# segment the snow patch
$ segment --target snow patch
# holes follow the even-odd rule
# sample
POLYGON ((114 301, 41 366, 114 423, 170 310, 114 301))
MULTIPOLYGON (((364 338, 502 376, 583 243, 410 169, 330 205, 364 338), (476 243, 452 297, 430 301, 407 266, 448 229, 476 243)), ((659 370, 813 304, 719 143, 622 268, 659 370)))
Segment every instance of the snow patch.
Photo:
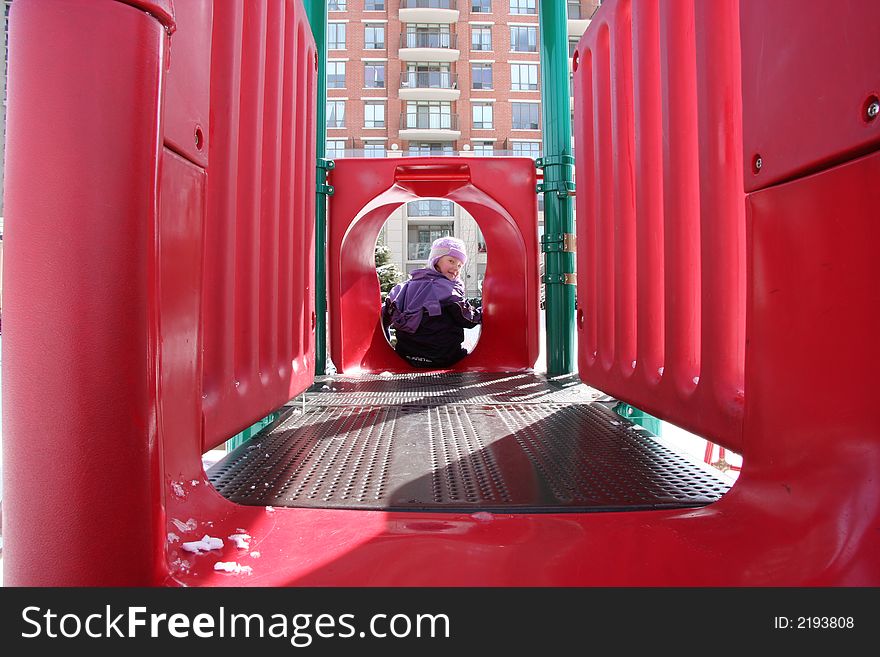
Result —
POLYGON ((171 523, 180 531, 185 533, 190 531, 194 531, 197 527, 197 523, 195 519, 189 518, 185 523, 175 518, 172 518, 171 523))
POLYGON ((171 564, 171 568, 173 572, 184 573, 189 573, 191 565, 189 561, 181 559, 175 559, 171 564))
POLYGON ((228 536, 229 539, 234 542, 237 548, 245 550, 249 549, 249 544, 252 537, 246 533, 239 533, 237 534, 233 534, 228 536))
POLYGON ((205 534, 200 541, 185 542, 181 545, 183 549, 190 552, 197 553, 206 552, 215 549, 221 549, 224 544, 222 539, 210 536, 205 534))
POLYGON ((252 574, 252 568, 249 566, 243 566, 236 562, 216 562, 214 565, 214 571, 222 571, 235 574, 245 574, 249 575, 252 574))

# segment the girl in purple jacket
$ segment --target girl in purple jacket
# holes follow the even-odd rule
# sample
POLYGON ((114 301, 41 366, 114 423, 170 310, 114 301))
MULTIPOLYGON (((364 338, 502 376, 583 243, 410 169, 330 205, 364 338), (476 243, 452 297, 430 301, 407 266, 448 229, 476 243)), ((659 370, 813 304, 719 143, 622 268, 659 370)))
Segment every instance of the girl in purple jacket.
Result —
POLYGON ((409 280, 393 288, 386 299, 383 309, 383 326, 395 328, 397 340, 396 352, 413 366, 420 368, 445 368, 457 362, 468 353, 462 346, 464 339, 464 328, 472 328, 481 323, 481 310, 475 308, 466 300, 459 272, 467 260, 464 243, 456 237, 442 237, 433 242, 427 267, 413 271, 409 280))

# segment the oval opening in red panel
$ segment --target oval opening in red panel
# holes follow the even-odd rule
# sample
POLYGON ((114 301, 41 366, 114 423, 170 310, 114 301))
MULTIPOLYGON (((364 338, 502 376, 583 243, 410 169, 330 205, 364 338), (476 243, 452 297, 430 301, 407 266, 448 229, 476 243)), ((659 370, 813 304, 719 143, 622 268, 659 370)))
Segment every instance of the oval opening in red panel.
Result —
MULTIPOLYGON (((438 238, 454 237, 464 241, 466 258, 459 273, 464 298, 474 311, 482 307, 482 286, 488 263, 486 241, 476 219, 458 204, 448 199, 424 198, 408 202, 393 212, 380 231, 375 246, 377 276, 382 304, 395 286, 410 280, 412 272, 429 266, 432 243, 438 238)), ((481 334, 482 324, 472 327, 462 327, 461 347, 469 354, 458 361, 466 367, 468 356, 474 352, 481 334)), ((386 340, 392 350, 397 346, 397 331, 386 323, 384 327, 386 340)))

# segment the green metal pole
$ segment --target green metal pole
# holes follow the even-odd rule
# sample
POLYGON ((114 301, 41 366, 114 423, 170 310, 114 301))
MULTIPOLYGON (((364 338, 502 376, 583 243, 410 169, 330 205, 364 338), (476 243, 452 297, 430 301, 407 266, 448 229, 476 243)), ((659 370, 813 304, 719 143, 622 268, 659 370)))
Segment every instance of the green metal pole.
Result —
POLYGON ((538 186, 539 193, 544 193, 544 235, 541 248, 544 253, 544 271, 547 354, 547 372, 550 377, 570 373, 574 370, 574 325, 575 303, 573 195, 574 191, 571 118, 567 26, 567 6, 565 0, 544 0, 540 3, 540 27, 544 155, 537 163, 544 171, 544 182, 538 186))
POLYGON ((315 236, 316 241, 315 264, 315 310, 316 314, 315 373, 320 375, 326 373, 326 312, 327 308, 326 289, 326 253, 327 211, 326 172, 329 167, 326 162, 326 109, 327 101, 326 68, 327 49, 326 38, 328 13, 326 0, 306 0, 305 7, 316 44, 318 53, 317 105, 316 136, 317 178, 315 236))

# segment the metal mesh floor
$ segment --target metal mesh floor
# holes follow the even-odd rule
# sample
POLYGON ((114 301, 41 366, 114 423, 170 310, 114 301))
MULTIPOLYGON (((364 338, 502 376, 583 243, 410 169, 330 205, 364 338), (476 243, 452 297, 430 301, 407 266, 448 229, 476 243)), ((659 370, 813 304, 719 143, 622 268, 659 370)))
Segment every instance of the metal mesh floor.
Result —
POLYGON ((533 373, 513 374, 457 373, 323 378, 287 408, 282 420, 228 455, 209 470, 209 479, 224 497, 244 505, 405 510, 529 512, 647 509, 703 506, 717 500, 728 490, 730 483, 710 467, 668 450, 648 433, 595 401, 602 394, 570 378, 549 380, 533 373))

